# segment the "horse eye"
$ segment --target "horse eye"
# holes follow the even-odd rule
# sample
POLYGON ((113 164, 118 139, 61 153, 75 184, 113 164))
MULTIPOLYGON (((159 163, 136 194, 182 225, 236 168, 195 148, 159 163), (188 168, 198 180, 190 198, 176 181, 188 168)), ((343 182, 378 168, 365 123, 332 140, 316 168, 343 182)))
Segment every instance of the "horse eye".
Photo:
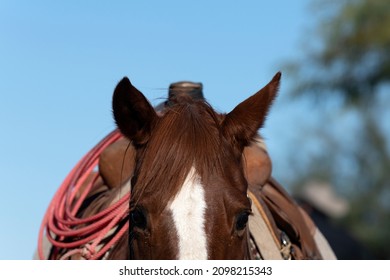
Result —
POLYGON ((147 224, 146 215, 145 217, 144 211, 143 211, 140 209, 136 209, 132 211, 130 215, 131 217, 131 226, 133 227, 137 227, 141 229, 145 229, 147 224))
POLYGON ((236 222, 236 229, 237 231, 241 231, 245 229, 248 221, 249 215, 249 213, 247 212, 243 212, 238 215, 236 222))

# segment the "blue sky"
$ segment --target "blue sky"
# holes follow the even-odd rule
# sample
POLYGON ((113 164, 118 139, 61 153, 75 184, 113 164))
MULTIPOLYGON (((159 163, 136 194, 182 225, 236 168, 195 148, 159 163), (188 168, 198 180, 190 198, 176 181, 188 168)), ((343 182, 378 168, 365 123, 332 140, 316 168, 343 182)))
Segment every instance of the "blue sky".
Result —
MULTIPOLYGON (((166 96, 168 84, 181 80, 190 80, 203 83, 205 96, 218 111, 226 112, 265 85, 282 66, 286 59, 291 59, 300 54, 301 39, 313 20, 307 8, 308 1, 260 1, 256 0, 240 1, 89 1, 9 1, 0 1, 0 171, 2 182, 0 221, 0 259, 31 259, 36 246, 38 232, 42 217, 54 193, 70 170, 85 153, 114 128, 111 111, 111 96, 116 83, 124 76, 128 76, 134 85, 142 91, 155 106, 166 96)), ((284 75, 279 99, 270 114, 263 132, 269 146, 276 173, 281 172, 277 163, 282 161, 292 127, 291 118, 303 114, 296 108, 291 108, 283 99, 292 85, 284 75)))

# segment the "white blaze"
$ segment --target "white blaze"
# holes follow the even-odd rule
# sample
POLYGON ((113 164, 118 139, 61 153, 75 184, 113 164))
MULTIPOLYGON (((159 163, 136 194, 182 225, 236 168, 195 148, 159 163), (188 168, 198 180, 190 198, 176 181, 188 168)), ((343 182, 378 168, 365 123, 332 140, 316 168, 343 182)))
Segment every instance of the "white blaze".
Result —
POLYGON ((178 259, 197 259, 195 260, 207 259, 207 242, 205 230, 205 220, 204 216, 206 207, 204 191, 203 187, 200 182, 200 178, 196 173, 194 168, 191 169, 181 189, 169 206, 170 211, 171 210, 175 226, 178 234, 179 244, 179 252, 178 259))

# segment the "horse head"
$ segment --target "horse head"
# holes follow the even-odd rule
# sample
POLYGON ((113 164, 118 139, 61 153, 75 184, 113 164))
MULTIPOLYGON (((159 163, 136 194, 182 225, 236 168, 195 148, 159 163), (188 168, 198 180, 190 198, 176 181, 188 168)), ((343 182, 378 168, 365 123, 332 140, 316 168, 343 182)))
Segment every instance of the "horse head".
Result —
POLYGON ((131 180, 130 231, 129 244, 132 258, 141 259, 242 259, 249 258, 248 240, 249 234, 247 224, 251 209, 251 202, 247 195, 248 185, 244 172, 242 155, 243 149, 253 141, 266 116, 278 90, 281 74, 277 73, 265 87, 238 105, 229 114, 219 114, 205 101, 192 99, 185 95, 176 95, 172 105, 162 115, 158 115, 143 94, 132 85, 128 78, 123 78, 116 87, 113 97, 113 112, 116 123, 122 134, 131 140, 136 150, 136 166, 131 180))

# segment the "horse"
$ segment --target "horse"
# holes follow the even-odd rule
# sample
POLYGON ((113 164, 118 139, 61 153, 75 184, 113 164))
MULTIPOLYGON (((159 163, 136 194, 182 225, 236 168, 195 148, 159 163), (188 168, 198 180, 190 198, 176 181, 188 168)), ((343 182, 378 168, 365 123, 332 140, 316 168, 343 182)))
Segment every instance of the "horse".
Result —
MULTIPOLYGON (((108 246, 108 250, 97 258, 112 259, 176 259, 180 260, 229 259, 314 259, 335 258, 332 250, 308 216, 272 177, 269 159, 258 131, 263 125, 278 92, 281 76, 279 71, 266 86, 239 104, 228 114, 217 113, 204 99, 195 99, 184 93, 172 96, 169 101, 170 106, 164 109, 164 113, 157 113, 145 96, 125 76, 117 85, 114 91, 112 102, 113 115, 119 133, 123 136, 120 152, 122 156, 120 173, 116 167, 116 174, 120 174, 119 187, 107 187, 106 176, 101 176, 94 171, 93 188, 89 188, 86 197, 75 210, 77 218, 87 218, 112 206, 128 193, 130 198, 111 233, 121 231, 122 235, 108 246)), ((57 249, 54 240, 75 243, 79 237, 60 236, 62 231, 57 231, 52 236, 47 227, 47 232, 52 242, 51 252, 48 257, 68 259, 91 258, 91 241, 81 245, 83 249, 70 254, 66 246, 57 249)), ((104 237, 99 239, 103 245, 110 232, 106 231, 104 237)), ((73 191, 75 197, 84 196, 73 191)), ((104 157, 99 160, 104 163, 104 157)))

